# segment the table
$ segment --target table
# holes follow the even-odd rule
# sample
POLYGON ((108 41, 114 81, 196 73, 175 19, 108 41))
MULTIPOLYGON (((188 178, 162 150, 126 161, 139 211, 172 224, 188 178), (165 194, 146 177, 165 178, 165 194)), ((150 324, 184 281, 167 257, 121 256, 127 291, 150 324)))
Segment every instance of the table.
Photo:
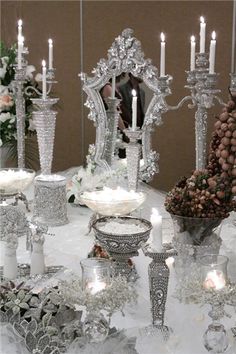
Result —
MULTIPOLYGON (((124 318, 119 312, 112 316, 112 325, 120 329, 124 328, 128 330, 128 335, 137 335, 137 340, 136 349, 139 354, 162 354, 166 353, 177 354, 202 354, 207 353, 203 345, 202 337, 210 321, 207 313, 211 307, 206 306, 201 308, 197 305, 190 305, 180 304, 178 300, 173 297, 175 285, 175 276, 174 269, 171 269, 166 309, 165 322, 172 328, 174 332, 169 342, 165 343, 158 341, 156 337, 145 337, 141 329, 147 326, 151 323, 151 319, 148 278, 148 265, 152 259, 147 257, 140 251, 139 256, 133 259, 135 263, 137 271, 140 276, 135 285, 139 296, 137 304, 126 306, 124 318)), ((86 258, 94 243, 94 237, 92 233, 88 234, 88 225, 89 219, 92 214, 90 210, 84 207, 74 207, 68 204, 68 210, 69 224, 63 226, 50 228, 49 232, 54 234, 54 236, 46 236, 46 240, 44 245, 46 265, 62 265, 80 273, 80 260, 86 258)), ((220 253, 228 256, 230 260, 229 265, 229 275, 232 281, 236 281, 236 228, 232 222, 232 216, 224 222, 221 234, 223 241, 220 253)), ((148 219, 150 218, 151 208, 155 207, 164 218, 170 218, 164 207, 164 202, 165 194, 157 191, 147 185, 143 184, 142 188, 147 192, 147 200, 138 215, 148 219)), ((21 263, 29 262, 29 254, 25 248, 25 236, 19 239, 19 246, 17 252, 18 262, 21 263)), ((236 313, 232 307, 227 307, 226 310, 231 314, 232 318, 224 318, 222 322, 225 326, 227 330, 236 325, 236 313)), ((231 348, 225 353, 232 354, 236 354, 236 341, 231 337, 231 348)), ((32 187, 27 193, 29 199, 32 199, 33 194, 32 187)), ((72 174, 72 170, 64 174, 68 177, 72 174)), ((9 353, 6 347, 1 354, 9 353)), ((1 252, 4 252, 4 247, 1 242, 1 252)), ((4 259, 2 256, 0 262, 4 259)))

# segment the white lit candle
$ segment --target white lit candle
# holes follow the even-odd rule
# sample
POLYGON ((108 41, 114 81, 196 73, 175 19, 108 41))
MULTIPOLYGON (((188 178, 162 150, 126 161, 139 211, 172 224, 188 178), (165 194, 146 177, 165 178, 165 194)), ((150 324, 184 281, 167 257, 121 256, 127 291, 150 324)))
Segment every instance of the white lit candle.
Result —
POLYGON ((112 77, 112 99, 116 98, 115 97, 115 90, 116 82, 116 78, 115 73, 112 77))
POLYGON ((47 94, 46 87, 46 62, 44 59, 42 62, 42 98, 45 99, 46 99, 47 94))
POLYGON ((49 48, 49 59, 48 57, 49 63, 49 70, 53 69, 53 43, 52 39, 50 39, 48 40, 49 48))
POLYGON ((18 50, 17 55, 18 65, 18 69, 22 69, 22 55, 24 44, 24 37, 22 36, 18 36, 18 50))
POLYGON ((87 285, 87 289, 91 292, 90 293, 93 295, 105 289, 106 287, 106 283, 98 280, 99 279, 95 279, 95 281, 91 282, 90 281, 87 285))
POLYGON ((218 270, 213 270, 208 272, 205 280, 203 286, 207 289, 212 289, 219 290, 225 287, 226 283, 226 281, 223 272, 218 270))
POLYGON ((200 53, 205 53, 205 42, 206 28, 206 24, 203 16, 201 16, 200 19, 200 53))
POLYGON ((166 76, 165 75, 165 36, 163 32, 161 34, 161 47, 160 64, 160 77, 166 76))
POLYGON ((209 74, 214 74, 215 66, 215 60, 216 44, 216 33, 214 30, 212 33, 212 38, 210 43, 209 60, 209 74))
POLYGON ((195 69, 195 55, 196 47, 195 36, 191 36, 191 49, 190 64, 190 71, 196 70, 195 69))
POLYGON ((162 216, 161 216, 156 208, 152 208, 152 212, 150 220, 151 223, 153 228, 151 232, 151 238, 150 236, 151 241, 151 245, 152 245, 154 249, 160 252, 162 249, 162 216))
POLYGON ((21 19, 19 19, 18 22, 18 37, 21 37, 22 35, 22 23, 23 23, 21 19))
POLYGON ((137 97, 136 92, 133 88, 132 93, 132 97, 133 95, 132 102, 132 130, 135 131, 137 127, 137 97))

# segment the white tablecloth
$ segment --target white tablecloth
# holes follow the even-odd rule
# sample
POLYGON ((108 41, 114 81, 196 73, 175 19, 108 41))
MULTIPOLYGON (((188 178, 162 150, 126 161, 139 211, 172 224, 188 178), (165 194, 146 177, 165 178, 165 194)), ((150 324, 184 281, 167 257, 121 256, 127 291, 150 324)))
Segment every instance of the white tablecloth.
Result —
MULTIPOLYGON (((154 337, 146 338, 142 335, 138 336, 136 347, 139 354, 162 354, 166 353, 181 354, 203 354, 207 352, 203 345, 203 341, 202 336, 211 320, 206 313, 211 309, 207 307, 201 308, 196 305, 189 305, 181 304, 172 296, 175 285, 175 277, 174 270, 171 269, 168 296, 166 306, 165 322, 173 329, 174 333, 169 343, 163 344, 154 337)), ((46 265, 63 265, 80 273, 80 260, 86 258, 94 243, 94 238, 93 234, 88 234, 88 222, 91 215, 91 211, 84 207, 73 207, 68 204, 68 210, 69 224, 62 226, 48 229, 56 236, 47 236, 44 246, 46 265)), ((151 324, 150 302, 149 297, 148 274, 148 265, 151 260, 140 251, 139 257, 134 258, 135 264, 140 277, 136 283, 137 291, 139 295, 137 305, 127 306, 125 312, 125 318, 119 312, 112 317, 112 324, 118 328, 135 329, 129 333, 137 333, 137 328, 142 328, 151 324)), ((236 229, 231 220, 227 220, 223 226, 221 235, 223 242, 220 253, 228 256, 230 260, 229 265, 229 275, 232 281, 236 281, 236 229)), ((148 219, 150 218, 151 207, 156 207, 164 217, 169 218, 164 208, 164 194, 144 185, 148 195, 147 199, 144 206, 139 215, 148 219)), ((25 237, 19 238, 19 246, 17 251, 18 263, 30 262, 29 254, 25 248, 25 237)), ((223 322, 227 330, 236 325, 236 316, 235 311, 232 307, 228 307, 227 311, 231 314, 232 318, 225 318, 223 322)), ((236 353, 236 345, 231 336, 231 348, 226 352, 231 354, 236 353)), ((32 198, 32 189, 28 193, 29 199, 32 198)), ((2 252, 4 252, 3 242, 1 245, 2 252)), ((0 258, 2 263, 3 257, 0 258)))

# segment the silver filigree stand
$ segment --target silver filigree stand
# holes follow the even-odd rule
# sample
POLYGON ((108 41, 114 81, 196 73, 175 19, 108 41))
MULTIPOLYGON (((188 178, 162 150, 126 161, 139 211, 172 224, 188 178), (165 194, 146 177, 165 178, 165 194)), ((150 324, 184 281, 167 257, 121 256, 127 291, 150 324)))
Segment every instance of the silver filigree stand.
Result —
POLYGON ((32 220, 40 223, 44 225, 53 226, 58 226, 63 225, 68 223, 67 210, 66 185, 66 178, 62 176, 58 175, 49 175, 45 176, 41 175, 35 178, 34 187, 34 212, 32 220))
POLYGON ((57 112, 54 110, 52 110, 52 106, 58 102, 59 98, 48 98, 44 99, 31 99, 37 110, 33 112, 33 118, 36 125, 37 136, 39 149, 41 172, 44 175, 51 175, 51 169, 53 156, 53 152, 55 132, 56 116, 57 112))
POLYGON ((143 245, 142 249, 145 255, 153 259, 149 266, 148 270, 149 280, 150 295, 152 318, 152 325, 160 330, 165 338, 168 338, 170 332, 172 331, 171 328, 165 325, 164 322, 165 307, 167 298, 168 285, 169 277, 169 269, 166 263, 166 259, 177 254, 174 250, 167 250, 163 249, 163 252, 158 252, 153 249, 148 245, 143 245))
POLYGON ((125 129, 124 131, 130 140, 126 148, 127 163, 128 183, 129 189, 132 190, 136 191, 138 187, 138 182, 140 165, 141 145, 141 144, 137 141, 141 139, 142 135, 142 130, 138 128, 138 129, 134 130, 130 129, 125 129))
POLYGON ((106 110, 107 122, 106 133, 106 137, 104 147, 104 160, 109 164, 107 165, 111 166, 114 158, 114 154, 115 150, 117 133, 119 115, 118 106, 120 100, 116 98, 111 98, 109 97, 105 99, 108 109, 106 110))

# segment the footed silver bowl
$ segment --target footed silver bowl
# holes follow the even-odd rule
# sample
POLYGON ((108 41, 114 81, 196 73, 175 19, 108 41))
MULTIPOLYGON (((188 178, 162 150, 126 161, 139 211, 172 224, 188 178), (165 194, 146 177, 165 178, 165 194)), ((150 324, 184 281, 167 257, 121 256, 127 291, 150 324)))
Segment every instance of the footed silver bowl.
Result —
POLYGON ((122 217, 104 217, 100 218, 92 224, 96 239, 102 248, 104 248, 115 261, 115 274, 123 275, 129 280, 133 281, 137 279, 137 273, 134 266, 129 260, 132 257, 138 255, 138 251, 144 243, 148 240, 152 226, 150 222, 144 219, 126 216, 122 217), (118 226, 111 231, 104 231, 104 228, 110 223, 116 223, 118 226), (130 226, 131 226, 134 232, 129 232, 130 226), (122 225, 122 230, 119 228, 119 224, 122 225), (137 229, 135 232, 135 225, 137 229))

